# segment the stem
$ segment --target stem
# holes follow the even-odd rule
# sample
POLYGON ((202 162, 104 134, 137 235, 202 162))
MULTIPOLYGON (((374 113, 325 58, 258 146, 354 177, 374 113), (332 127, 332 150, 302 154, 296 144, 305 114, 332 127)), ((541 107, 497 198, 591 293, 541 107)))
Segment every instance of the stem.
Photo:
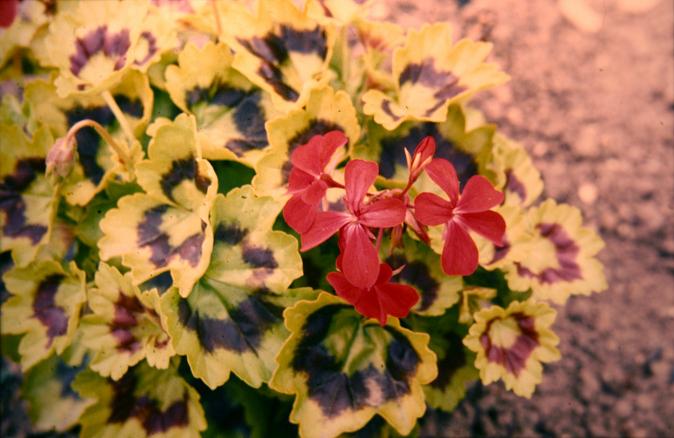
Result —
POLYGON ((210 0, 210 1, 213 11, 215 18, 216 23, 216 27, 218 34, 218 38, 220 38, 222 33, 222 27, 219 12, 217 6, 216 0, 210 0))
POLYGON ((113 139, 106 129, 97 122, 90 119, 85 119, 76 123, 71 127, 66 135, 65 140, 67 144, 73 141, 73 138, 79 130, 85 127, 90 127, 94 129, 110 146, 117 154, 122 162, 126 165, 130 162, 130 158, 128 148, 121 146, 118 142, 113 139))
POLYGON ((348 38, 348 27, 345 27, 342 31, 341 39, 340 44, 342 58, 341 61, 341 67, 342 71, 341 74, 343 82, 346 84, 349 82, 350 72, 350 50, 348 38))
POLYGON ((110 109, 119 123, 122 130, 128 139, 130 146, 136 139, 136 138, 129 124, 128 120, 119 107, 110 92, 106 90, 102 94, 103 98, 110 109))

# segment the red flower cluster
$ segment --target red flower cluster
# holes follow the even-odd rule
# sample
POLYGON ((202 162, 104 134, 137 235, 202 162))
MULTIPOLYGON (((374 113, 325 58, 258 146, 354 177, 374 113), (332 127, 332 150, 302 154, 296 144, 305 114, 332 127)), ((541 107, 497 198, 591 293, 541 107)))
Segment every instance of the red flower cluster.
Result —
POLYGON ((404 224, 409 227, 424 241, 429 242, 424 226, 445 224, 442 266, 448 275, 468 275, 476 269, 478 262, 478 251, 467 230, 473 230, 500 246, 506 226, 500 215, 489 210, 503 201, 503 195, 494 189, 484 177, 474 176, 468 182, 460 196, 458 179, 452 163, 442 159, 433 159, 436 146, 431 136, 423 139, 411 157, 405 150, 409 172, 408 183, 403 190, 386 190, 379 192, 370 192, 379 172, 376 162, 356 159, 349 161, 345 166, 344 186, 335 181, 332 176, 343 155, 341 148, 347 143, 347 138, 340 131, 332 131, 323 136, 315 136, 305 145, 298 147, 291 156, 292 167, 288 187, 292 196, 283 210, 285 221, 301 235, 302 251, 312 249, 338 232, 340 255, 336 263, 340 272, 329 273, 327 279, 338 294, 352 304, 364 316, 377 318, 383 326, 388 315, 404 317, 420 298, 413 287, 391 282, 392 268, 379 260, 379 247, 384 230, 392 228, 392 246, 400 244, 404 224), (407 193, 424 170, 449 195, 449 202, 432 193, 420 193, 412 206, 407 193), (329 187, 344 188, 344 211, 331 210, 324 198, 329 187))
POLYGON ((478 265, 478 250, 467 230, 475 231, 500 247, 505 231, 505 222, 499 214, 489 210, 503 202, 503 193, 496 191, 488 180, 482 176, 477 175, 470 178, 464 188, 463 193, 459 195, 459 182, 455 169, 449 161, 442 159, 434 159, 425 169, 430 178, 450 197, 448 201, 432 193, 420 193, 415 200, 415 215, 418 221, 425 225, 436 225, 445 224, 442 263, 444 272, 450 275, 471 275, 478 265))

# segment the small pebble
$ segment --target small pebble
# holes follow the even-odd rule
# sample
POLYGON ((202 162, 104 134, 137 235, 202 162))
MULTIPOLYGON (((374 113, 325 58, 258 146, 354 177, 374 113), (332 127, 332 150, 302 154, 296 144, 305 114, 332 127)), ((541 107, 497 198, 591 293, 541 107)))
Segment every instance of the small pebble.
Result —
POLYGON ((598 196, 598 190, 596 186, 591 183, 585 182, 580 185, 578 189, 578 195, 581 201, 586 204, 589 205, 593 204, 596 200, 598 196))
POLYGON ((593 157, 599 155, 601 148, 599 136, 599 127, 595 124, 591 124, 583 127, 580 131, 578 136, 573 143, 573 150, 582 156, 593 157))
POLYGON ((577 28, 582 31, 589 33, 595 33, 599 31, 603 23, 602 17, 583 0, 560 0, 558 4, 562 15, 577 28))

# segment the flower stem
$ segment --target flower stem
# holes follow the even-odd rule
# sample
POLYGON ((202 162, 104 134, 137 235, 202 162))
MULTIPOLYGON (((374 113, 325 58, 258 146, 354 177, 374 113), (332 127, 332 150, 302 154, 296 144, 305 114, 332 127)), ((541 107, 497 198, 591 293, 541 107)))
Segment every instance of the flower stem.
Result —
POLYGON ((129 124, 128 120, 121 110, 116 102, 108 90, 102 92, 102 96, 108 106, 112 112, 119 123, 122 130, 128 139, 130 146, 136 139, 136 138, 129 124))
POLYGON ((129 164, 131 159, 129 153, 128 148, 119 144, 119 142, 115 141, 104 127, 94 120, 86 119, 76 123, 71 127, 66 135, 66 143, 72 142, 74 137, 79 130, 86 127, 90 127, 94 129, 110 146, 117 154, 120 159, 125 166, 129 164))

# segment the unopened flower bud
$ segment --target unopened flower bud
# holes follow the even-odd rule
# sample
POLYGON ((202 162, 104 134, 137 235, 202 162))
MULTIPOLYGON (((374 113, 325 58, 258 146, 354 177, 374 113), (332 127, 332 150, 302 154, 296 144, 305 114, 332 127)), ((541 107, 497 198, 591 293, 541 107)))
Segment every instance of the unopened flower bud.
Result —
POLYGON ((46 172, 48 176, 61 179, 67 176, 72 170, 74 163, 75 147, 76 143, 73 136, 67 136, 57 139, 50 149, 46 159, 46 172))

